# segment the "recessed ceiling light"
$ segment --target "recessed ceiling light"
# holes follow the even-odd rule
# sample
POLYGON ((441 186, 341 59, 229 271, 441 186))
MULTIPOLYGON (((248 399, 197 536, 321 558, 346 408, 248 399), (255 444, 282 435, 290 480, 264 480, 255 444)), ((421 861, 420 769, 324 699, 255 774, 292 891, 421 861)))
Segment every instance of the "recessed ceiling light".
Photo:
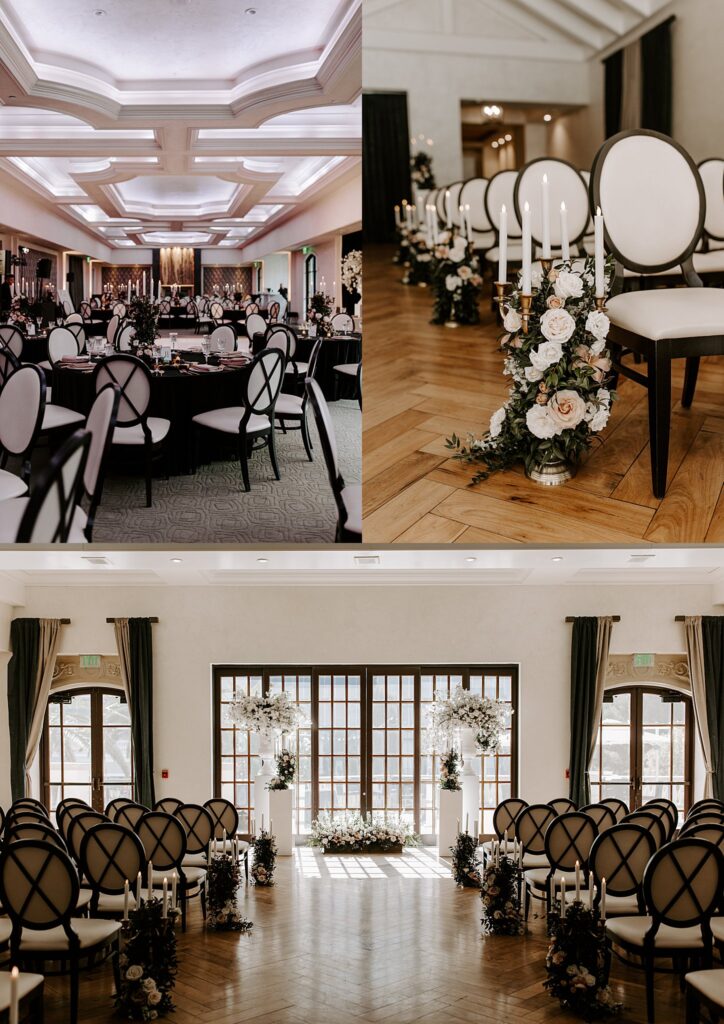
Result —
POLYGON ((267 558, 263 557, 260 557, 256 559, 259 564, 267 564, 269 560, 267 558))
POLYGON ((508 142, 512 141, 512 135, 510 134, 506 134, 505 137, 505 141, 508 142))
POLYGON ((102 9, 96 9, 93 14, 97 17, 102 17, 106 15, 107 14, 106 10, 102 9))
POLYGON ((175 564, 181 564, 183 560, 184 559, 178 558, 171 558, 170 561, 175 564))
POLYGON ((477 558, 473 556, 469 556, 464 560, 469 564, 473 564, 477 562, 477 558))
POLYGON ((553 556, 551 560, 554 562, 562 562, 563 560, 563 556, 553 556))
POLYGON ((492 147, 493 149, 497 149, 499 144, 498 143, 497 141, 493 141, 492 143, 492 147))
POLYGON ((18 97, 14 94, 10 94, 7 98, 12 100, 17 98, 18 97))
POLYGON ((546 113, 543 118, 544 122, 548 123, 552 121, 552 115, 548 113, 546 113))
POLYGON ((244 13, 248 15, 255 15, 258 11, 254 8, 247 8, 244 13))

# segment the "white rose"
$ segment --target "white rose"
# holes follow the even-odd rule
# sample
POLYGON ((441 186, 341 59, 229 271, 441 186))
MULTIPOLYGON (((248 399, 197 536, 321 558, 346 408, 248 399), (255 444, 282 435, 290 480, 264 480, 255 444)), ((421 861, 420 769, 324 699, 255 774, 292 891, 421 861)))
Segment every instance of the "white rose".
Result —
POLYGON ((554 422, 558 424, 561 430, 574 428, 583 420, 586 413, 586 403, 578 393, 569 389, 563 389, 553 395, 547 407, 554 422))
POLYGON ((550 415, 547 406, 535 405, 528 410, 526 417, 526 423, 529 430, 535 437, 542 439, 547 439, 551 438, 560 432, 559 428, 550 415))
POLYGON ((598 432, 604 429, 606 426, 610 417, 610 410, 606 407, 601 407, 596 410, 589 420, 590 427, 593 432, 598 432))
POLYGON ((511 333, 515 333, 521 329, 522 325, 522 319, 518 311, 512 308, 508 308, 503 321, 505 330, 511 333))
POLYGON ((540 268, 532 270, 531 275, 531 284, 533 289, 539 289, 541 286, 543 278, 542 270, 540 268))
POLYGON ((132 981, 140 979, 143 975, 143 968, 138 965, 132 965, 127 968, 126 975, 127 980, 132 981))
POLYGON ((577 298, 581 297, 583 293, 583 281, 579 275, 567 271, 561 270, 558 274, 554 286, 555 293, 560 299, 577 298))
POLYGON ((604 342, 609 332, 610 326, 610 321, 607 315, 603 311, 595 310, 588 314, 584 329, 593 336, 598 342, 604 342))
POLYGON ((548 341, 540 344, 537 349, 531 350, 530 354, 530 361, 537 371, 545 371, 549 366, 557 364, 561 359, 563 355, 563 349, 561 341, 548 341))
POLYGON ((611 398, 611 394, 609 390, 605 388, 599 388, 596 395, 596 399, 601 403, 605 404, 606 406, 610 406, 611 398))
MULTIPOLYGON (((535 383, 543 379, 544 373, 533 366, 530 366, 525 368, 524 374, 527 381, 531 383, 535 383)), ((515 374, 512 375, 517 379, 518 379, 515 374)))
POLYGON ((455 292, 462 284, 461 279, 456 275, 448 275, 446 278, 446 286, 447 290, 451 292, 455 292))
POLYGON ((596 357, 600 356, 604 350, 606 344, 604 340, 594 340, 590 347, 590 351, 593 356, 596 357))
POLYGON ((466 266, 461 266, 458 270, 458 276, 464 281, 469 280, 472 276, 472 271, 470 267, 466 266))
POLYGON ((426 263, 431 261, 431 254, 427 253, 422 253, 417 256, 417 261, 419 262, 426 263))
POLYGON ((574 318, 564 309, 548 309, 541 318, 541 331, 544 337, 549 341, 559 342, 565 344, 574 335, 576 324, 574 318))
POLYGON ((501 432, 503 423, 505 422, 506 416, 506 407, 501 407, 491 417, 489 430, 492 437, 497 437, 501 432))
POLYGON ((462 237, 457 236, 449 251, 449 258, 454 262, 461 262, 465 257, 467 253, 467 243, 462 237))

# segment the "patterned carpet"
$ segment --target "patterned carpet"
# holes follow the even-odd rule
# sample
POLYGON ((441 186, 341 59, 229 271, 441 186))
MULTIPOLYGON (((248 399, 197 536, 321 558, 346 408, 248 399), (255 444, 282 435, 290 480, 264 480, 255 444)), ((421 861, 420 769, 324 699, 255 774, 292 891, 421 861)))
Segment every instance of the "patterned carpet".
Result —
MULTIPOLYGON (((153 479, 153 508, 145 508, 144 480, 123 475, 110 467, 93 534, 94 543, 165 544, 333 543, 336 526, 336 509, 311 409, 309 415, 315 462, 308 462, 299 432, 277 433, 277 451, 281 481, 275 481, 266 449, 255 453, 250 460, 250 493, 244 493, 238 461, 222 461, 200 466, 196 474, 153 479)), ((336 434, 341 473, 349 483, 361 480, 361 413, 356 401, 340 401, 329 403, 336 434)))

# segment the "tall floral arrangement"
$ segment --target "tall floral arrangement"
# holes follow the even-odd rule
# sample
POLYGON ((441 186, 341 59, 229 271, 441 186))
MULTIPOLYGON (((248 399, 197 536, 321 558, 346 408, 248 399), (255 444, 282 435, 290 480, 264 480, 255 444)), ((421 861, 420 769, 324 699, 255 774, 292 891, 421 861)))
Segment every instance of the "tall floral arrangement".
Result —
POLYGON ((452 322, 463 325, 476 325, 480 320, 479 301, 483 280, 480 273, 478 259, 473 255, 471 245, 460 235, 453 235, 451 241, 444 240, 451 236, 444 232, 433 252, 434 262, 432 277, 435 299, 432 323, 443 324, 452 322))
POLYGON ((406 271, 401 283, 412 285, 428 285, 432 279, 434 267, 434 257, 427 243, 427 235, 417 228, 411 229, 404 227, 399 230, 404 243, 404 263, 406 271))
POLYGON ((291 701, 285 692, 277 694, 257 695, 241 695, 229 703, 227 712, 228 720, 238 727, 259 733, 268 738, 279 734, 294 731, 304 720, 304 715, 299 706, 291 701))
POLYGON ((551 938, 546 960, 547 978, 544 984, 552 996, 558 1000, 563 1008, 572 1012, 587 1022, 616 1016, 623 1007, 616 1001, 608 982, 609 952, 607 946, 604 927, 597 910, 588 908, 578 901, 567 907, 565 917, 557 916, 552 919, 551 938))
POLYGON ((390 822, 380 815, 349 814, 338 816, 324 814, 313 821, 308 845, 320 847, 326 852, 351 852, 355 851, 368 852, 383 852, 408 846, 416 846, 419 841, 409 824, 402 817, 390 822))
POLYGON ((251 871, 252 878, 256 885, 266 887, 274 885, 274 875, 276 864, 277 849, 275 837, 271 833, 262 828, 259 834, 254 838, 252 846, 253 856, 253 863, 251 871))
POLYGON ((479 888, 481 884, 480 867, 477 854, 478 844, 477 837, 465 832, 458 832, 455 846, 450 848, 452 855, 452 874, 457 886, 465 888, 479 888))
POLYGON ((505 857, 490 859, 483 873, 481 881, 481 896, 483 911, 482 923, 484 934, 515 936, 523 934, 526 928, 521 910, 518 883, 518 868, 512 859, 505 857))
POLYGON ((132 300, 129 315, 134 324, 136 342, 139 346, 146 347, 151 346, 159 335, 158 322, 158 309, 148 297, 137 297, 132 300))
POLYGON ((563 462, 574 465, 608 423, 612 402, 610 354, 606 344, 610 323, 605 311, 598 309, 594 293, 594 263, 589 257, 581 270, 567 262, 535 280, 528 332, 524 333, 520 292, 513 292, 505 316, 501 345, 505 355, 505 374, 511 378, 508 401, 492 415, 488 430, 480 439, 470 434, 465 443, 455 435, 446 442, 458 460, 479 465, 473 483, 486 479, 490 474, 522 462, 529 473, 532 468, 563 462))
POLYGON ((435 188, 436 184, 435 178, 432 167, 432 159, 431 155, 424 151, 420 150, 411 157, 410 165, 412 180, 419 189, 424 190, 429 190, 435 188))
POLYGON ((174 1011, 172 992, 176 982, 177 966, 176 940, 174 922, 180 911, 173 907, 164 918, 162 901, 157 898, 140 902, 140 907, 130 912, 122 927, 123 949, 119 958, 121 983, 115 1002, 117 1010, 128 1020, 150 1021, 174 1011))
POLYGON ((436 694, 435 702, 430 703, 427 714, 428 736, 433 745, 439 749, 447 746, 453 741, 458 730, 469 727, 475 732, 477 745, 481 753, 493 753, 499 748, 503 731, 506 726, 511 709, 502 702, 475 694, 458 686, 450 695, 442 693, 436 694))
POLYGON ((332 297, 322 292, 315 292, 311 297, 309 301, 309 306, 308 315, 310 320, 321 320, 331 315, 333 306, 333 302, 332 297))
POLYGON ((351 293, 360 293, 361 289, 363 265, 363 258, 361 250, 352 250, 344 256, 341 266, 341 279, 344 286, 351 293))
POLYGON ((218 931, 231 931, 248 932, 253 928, 252 923, 246 920, 239 910, 237 893, 241 880, 239 865, 235 858, 227 854, 213 856, 207 868, 207 901, 208 907, 207 928, 218 931))

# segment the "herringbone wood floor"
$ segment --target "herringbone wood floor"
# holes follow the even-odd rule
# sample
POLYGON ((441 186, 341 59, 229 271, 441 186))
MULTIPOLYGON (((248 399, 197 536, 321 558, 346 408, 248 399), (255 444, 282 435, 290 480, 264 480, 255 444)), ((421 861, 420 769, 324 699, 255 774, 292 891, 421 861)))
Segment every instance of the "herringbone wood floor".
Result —
POLYGON ((429 325, 433 300, 430 291, 401 285, 402 268, 392 265, 392 248, 365 250, 365 387, 363 477, 365 542, 451 543, 509 543, 724 542, 724 360, 713 358, 703 361, 693 409, 682 410, 679 399, 683 374, 683 360, 675 368, 668 492, 663 502, 655 499, 651 489, 645 388, 623 379, 603 445, 595 445, 575 479, 562 488, 547 489, 526 480, 521 470, 502 473, 471 489, 468 485, 474 470, 450 459, 444 441, 454 432, 463 437, 470 431, 480 435, 508 392, 497 341, 499 330, 490 311, 488 290, 482 304, 483 325, 455 330, 429 325))
MULTIPOLYGON (((476 891, 455 889, 447 862, 437 860, 433 851, 412 851, 399 856, 329 858, 305 848, 279 861, 276 887, 268 890, 250 888, 242 891, 243 910, 255 924, 251 936, 206 933, 197 907, 193 911, 187 933, 179 936, 179 971, 173 1024, 396 1024, 463 1024, 526 1021, 572 1021, 542 988, 546 942, 541 920, 531 921, 532 934, 519 939, 480 937, 480 900, 476 891)), ((81 986, 81 1022, 88 1024, 112 1021, 112 971, 105 965, 83 975, 81 986)), ((625 1002, 624 1022, 644 1021, 641 974, 614 962, 612 978, 618 997, 625 1002)), ((670 975, 657 980, 657 1023, 683 1022, 683 999, 670 975)), ((67 1024, 67 979, 50 977, 46 983, 46 1021, 50 1024, 67 1024)))

